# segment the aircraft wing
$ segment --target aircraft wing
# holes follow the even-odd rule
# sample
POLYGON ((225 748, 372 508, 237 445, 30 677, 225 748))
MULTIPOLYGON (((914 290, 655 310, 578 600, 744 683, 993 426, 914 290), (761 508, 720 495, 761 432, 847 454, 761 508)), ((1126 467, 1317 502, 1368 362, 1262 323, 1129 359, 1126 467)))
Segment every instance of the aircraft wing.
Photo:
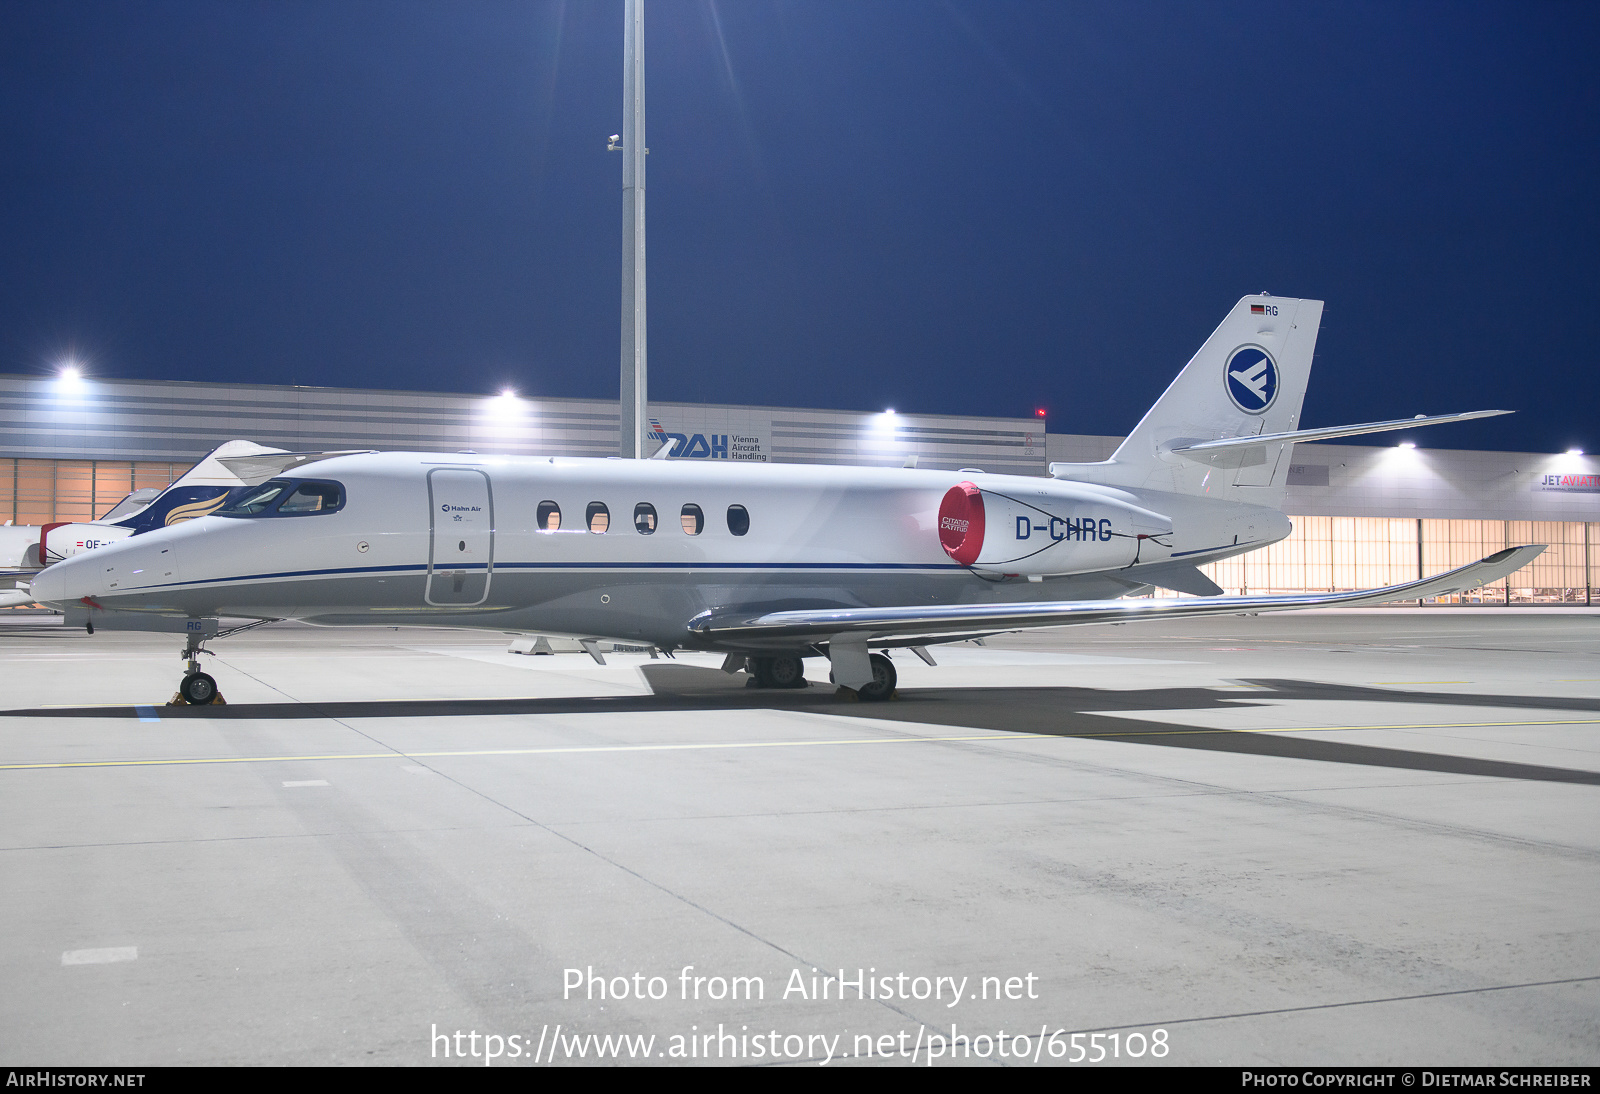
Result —
MULTIPOLYGON (((30 587, 26 585, 20 585, 12 589, 0 589, 0 608, 19 607, 36 603, 30 591, 30 587)), ((29 572, 31 577, 33 572, 29 572)))
POLYGON ((1373 605, 1461 592, 1494 582, 1529 564, 1546 545, 1509 547, 1482 560, 1430 578, 1394 586, 1341 593, 1312 593, 1268 596, 1225 596, 1154 599, 1076 601, 779 611, 753 617, 707 611, 691 621, 688 628, 699 637, 731 644, 746 642, 756 646, 848 640, 883 645, 899 645, 983 635, 1030 628, 1128 622, 1142 619, 1241 614, 1321 607, 1373 605))

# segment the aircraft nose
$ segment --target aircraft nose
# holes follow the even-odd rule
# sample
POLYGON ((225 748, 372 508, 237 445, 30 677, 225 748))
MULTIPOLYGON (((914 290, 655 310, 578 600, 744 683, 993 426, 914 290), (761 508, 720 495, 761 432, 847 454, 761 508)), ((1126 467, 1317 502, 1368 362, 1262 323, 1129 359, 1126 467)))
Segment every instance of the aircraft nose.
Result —
POLYGON ((82 597, 96 591, 90 587, 89 580, 94 574, 93 565, 85 565, 87 558, 81 557, 63 561, 45 568, 32 578, 30 590, 35 600, 52 607, 60 608, 69 603, 76 603, 82 597))
POLYGON ((58 568, 52 565, 34 575, 30 583, 30 590, 36 601, 54 606, 64 599, 65 582, 59 575, 52 572, 58 568))

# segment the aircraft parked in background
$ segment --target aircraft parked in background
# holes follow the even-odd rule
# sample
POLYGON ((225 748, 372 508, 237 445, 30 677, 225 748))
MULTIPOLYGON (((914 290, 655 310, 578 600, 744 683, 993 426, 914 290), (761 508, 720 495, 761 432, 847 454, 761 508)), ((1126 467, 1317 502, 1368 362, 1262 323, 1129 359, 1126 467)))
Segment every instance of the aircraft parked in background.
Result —
POLYGON ((40 526, 6 524, 0 527, 0 582, 9 579, 17 588, 0 590, 0 608, 34 603, 28 582, 43 567, 138 534, 207 515, 222 507, 231 493, 247 484, 218 460, 220 456, 237 457, 264 454, 284 454, 282 449, 267 448, 244 439, 224 443, 167 487, 148 487, 133 491, 103 516, 87 522, 54 522, 40 526))
POLYGON ((745 667, 763 687, 804 686, 803 658, 827 657, 836 682, 867 700, 891 696, 897 674, 883 649, 909 647, 931 663, 924 646, 1024 628, 1372 603, 1437 595, 1493 582, 1528 563, 1543 547, 1515 547, 1442 576, 1383 589, 1344 593, 1227 597, 1197 567, 1281 541, 1292 529, 1280 510, 1293 443, 1480 417, 1491 411, 1307 430, 1298 427, 1323 305, 1319 301, 1260 296, 1241 300, 1110 459, 1096 464, 1051 464, 1049 478, 916 469, 414 453, 220 455, 216 461, 247 484, 214 514, 124 540, 51 566, 34 580, 33 594, 78 625, 184 632, 189 669, 179 691, 192 704, 212 701, 216 683, 196 663, 204 642, 224 634, 220 619, 299 619, 327 625, 431 625, 612 640, 662 649, 722 652, 729 672, 745 667), (1196 595, 1172 599, 1120 599, 1153 586, 1196 595))

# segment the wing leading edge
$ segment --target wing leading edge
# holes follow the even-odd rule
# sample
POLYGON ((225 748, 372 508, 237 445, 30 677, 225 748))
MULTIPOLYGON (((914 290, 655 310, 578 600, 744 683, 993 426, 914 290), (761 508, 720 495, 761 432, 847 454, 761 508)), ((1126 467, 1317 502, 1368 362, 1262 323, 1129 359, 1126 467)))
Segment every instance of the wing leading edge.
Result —
POLYGON ((902 646, 912 639, 924 642, 1040 627, 1116 623, 1144 619, 1251 613, 1322 607, 1372 605, 1466 591, 1499 580, 1528 564, 1545 549, 1545 544, 1510 547, 1482 560, 1436 576, 1396 586, 1342 593, 1315 593, 1269 596, 1224 596, 1147 600, 1109 600, 782 611, 747 618, 736 613, 708 611, 690 620, 689 629, 699 639, 730 646, 770 647, 834 641, 902 646))

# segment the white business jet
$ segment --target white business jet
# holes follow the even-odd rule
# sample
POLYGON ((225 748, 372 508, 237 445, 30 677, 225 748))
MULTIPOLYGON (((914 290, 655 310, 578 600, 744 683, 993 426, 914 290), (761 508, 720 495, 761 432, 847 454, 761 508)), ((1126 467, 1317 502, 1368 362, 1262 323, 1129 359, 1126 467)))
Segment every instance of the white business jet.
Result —
POLYGON ((253 486, 211 516, 156 530, 51 566, 34 580, 33 595, 66 613, 68 625, 174 631, 188 635, 181 695, 190 703, 210 703, 217 688, 196 662, 203 643, 239 629, 219 630, 219 619, 298 619, 325 625, 430 625, 569 636, 593 645, 600 638, 661 649, 723 652, 729 672, 744 667, 762 687, 804 686, 803 657, 827 657, 836 683, 867 700, 891 696, 896 673, 883 648, 910 648, 931 663, 925 646, 1025 628, 1382 602, 1439 595, 1495 581, 1528 563, 1543 547, 1516 547, 1429 580, 1352 593, 1228 597, 1196 567, 1280 541, 1292 528, 1280 509, 1293 443, 1474 418, 1490 411, 1308 430, 1297 429, 1323 304, 1262 295, 1241 300, 1109 461, 1050 465, 1050 478, 933 470, 424 453, 259 454, 221 461, 253 486), (1118 599, 1154 586, 1196 595, 1172 599, 1118 599))

